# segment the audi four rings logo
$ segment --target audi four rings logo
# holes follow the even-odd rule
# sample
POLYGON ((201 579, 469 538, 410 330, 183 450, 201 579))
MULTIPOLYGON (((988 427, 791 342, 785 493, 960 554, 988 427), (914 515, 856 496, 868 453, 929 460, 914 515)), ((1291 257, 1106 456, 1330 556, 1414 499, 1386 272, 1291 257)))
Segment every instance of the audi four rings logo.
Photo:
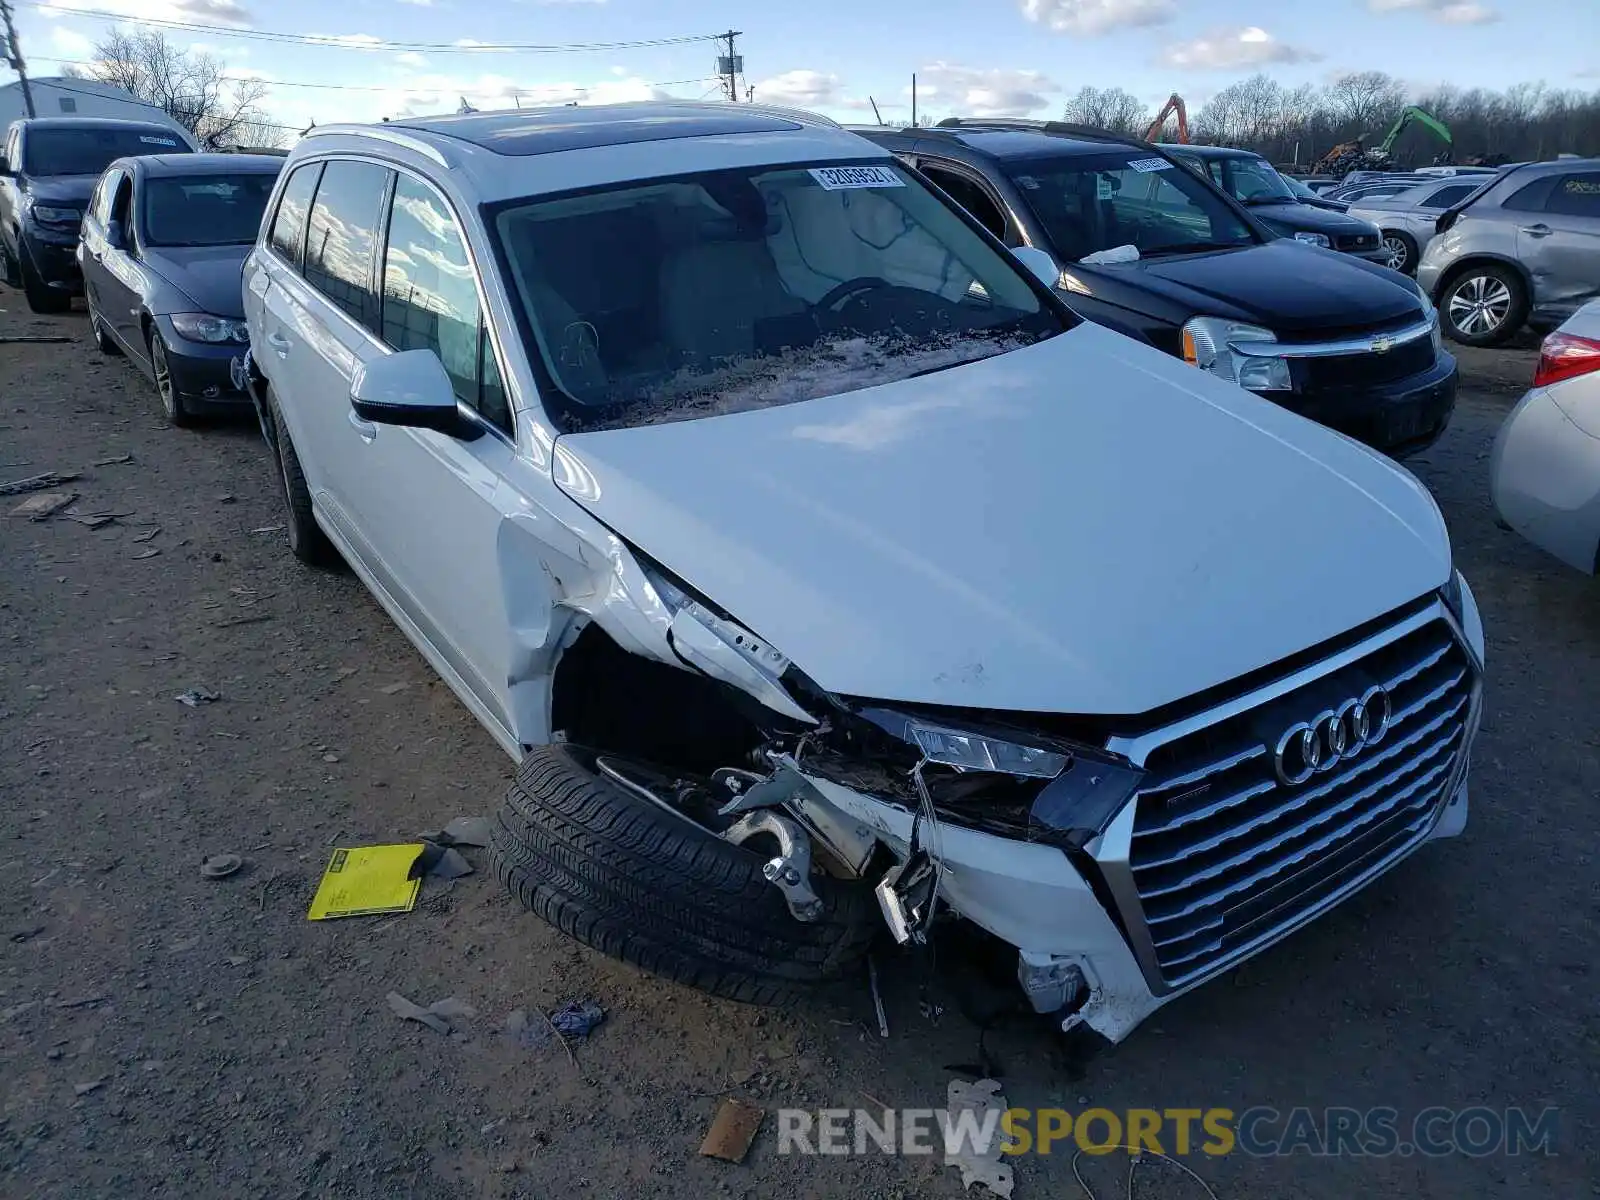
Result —
POLYGON ((1350 698, 1335 709, 1326 710, 1310 720, 1294 724, 1281 736, 1276 745, 1274 762, 1277 779, 1286 786, 1303 784, 1317 774, 1330 770, 1340 762, 1354 759, 1366 749, 1381 742, 1388 730, 1392 715, 1391 700, 1385 688, 1374 684, 1358 698, 1350 698))

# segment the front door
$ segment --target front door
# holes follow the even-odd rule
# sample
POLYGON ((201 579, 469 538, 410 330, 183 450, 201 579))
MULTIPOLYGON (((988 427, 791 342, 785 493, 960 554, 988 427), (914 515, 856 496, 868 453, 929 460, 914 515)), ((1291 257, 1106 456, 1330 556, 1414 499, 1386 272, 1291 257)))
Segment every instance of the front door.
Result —
POLYGON ((461 228, 446 200, 427 183, 400 173, 383 242, 381 341, 392 350, 429 349, 439 356, 462 404, 481 421, 482 435, 466 441, 434 431, 354 422, 349 462, 353 501, 376 572, 382 575, 394 599, 463 686, 469 702, 509 750, 517 743, 510 691, 515 673, 512 626, 547 624, 551 607, 549 578, 534 561, 512 561, 499 544, 505 517, 528 508, 520 472, 535 470, 515 451, 512 418, 498 360, 482 319, 474 267, 461 228))

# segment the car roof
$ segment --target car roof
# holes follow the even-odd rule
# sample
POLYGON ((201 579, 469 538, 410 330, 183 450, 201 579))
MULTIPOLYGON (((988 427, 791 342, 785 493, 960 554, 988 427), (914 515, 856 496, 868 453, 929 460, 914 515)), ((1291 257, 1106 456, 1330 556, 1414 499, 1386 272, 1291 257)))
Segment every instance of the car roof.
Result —
POLYGON ((1224 158, 1265 160, 1263 156, 1256 152, 1238 148, 1194 144, 1158 143, 1163 149, 1173 153, 1190 153, 1202 158, 1220 159, 1224 158))
POLYGON ((135 173, 149 177, 254 174, 275 175, 282 170, 283 160, 276 157, 226 153, 177 153, 127 157, 119 160, 114 164, 132 169, 135 173))
POLYGON ((1039 129, 1015 128, 905 127, 852 127, 853 131, 874 142, 895 143, 914 141, 931 149, 940 142, 953 143, 998 159, 1040 158, 1049 155, 1084 155, 1104 152, 1108 149, 1138 149, 1140 143, 1133 140, 1123 141, 1110 134, 1103 138, 1039 129))
POLYGON ((21 119, 15 123, 31 128, 94 128, 158 130, 170 136, 182 136, 172 126, 153 120, 135 120, 112 118, 84 117, 38 117, 21 119))
POLYGON ((314 127, 297 143, 287 159, 291 167, 307 157, 355 153, 403 161, 478 201, 488 202, 728 168, 797 163, 821 166, 833 161, 883 160, 885 152, 827 118, 802 111, 757 104, 641 102, 598 106, 558 106, 415 118, 369 125, 329 125, 314 127))

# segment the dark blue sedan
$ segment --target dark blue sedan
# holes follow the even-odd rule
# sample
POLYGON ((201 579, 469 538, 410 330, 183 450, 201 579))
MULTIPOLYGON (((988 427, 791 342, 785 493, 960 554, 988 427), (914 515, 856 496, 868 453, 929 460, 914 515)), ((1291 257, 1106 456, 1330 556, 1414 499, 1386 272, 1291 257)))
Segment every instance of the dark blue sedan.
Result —
POLYGON ((229 363, 248 343, 241 296, 242 265, 257 237, 262 215, 283 161, 279 157, 242 154, 184 154, 118 159, 102 174, 85 213, 78 251, 93 336, 102 352, 127 354, 154 381, 169 421, 185 426, 201 414, 250 402, 231 382, 229 363))

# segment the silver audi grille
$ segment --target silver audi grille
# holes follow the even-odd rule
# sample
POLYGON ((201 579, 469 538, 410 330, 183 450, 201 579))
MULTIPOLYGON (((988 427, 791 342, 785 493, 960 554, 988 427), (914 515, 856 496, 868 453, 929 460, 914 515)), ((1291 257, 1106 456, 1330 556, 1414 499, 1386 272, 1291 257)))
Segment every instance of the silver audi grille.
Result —
MULTIPOLYGON (((1475 705, 1476 668, 1437 607, 1339 658, 1325 671, 1247 706, 1224 706, 1211 722, 1187 722, 1148 750, 1146 782, 1133 802, 1128 840, 1107 873, 1140 956, 1168 990, 1216 970, 1303 922, 1422 841, 1450 793, 1475 705), (1353 734, 1345 742, 1346 757, 1331 757, 1304 782, 1288 783, 1275 749, 1290 728, 1343 710, 1347 728, 1377 729, 1377 721, 1349 720, 1355 698, 1373 695, 1374 686, 1388 691, 1387 729, 1363 746, 1353 734)), ((1293 754, 1291 777, 1309 773, 1293 754)))

